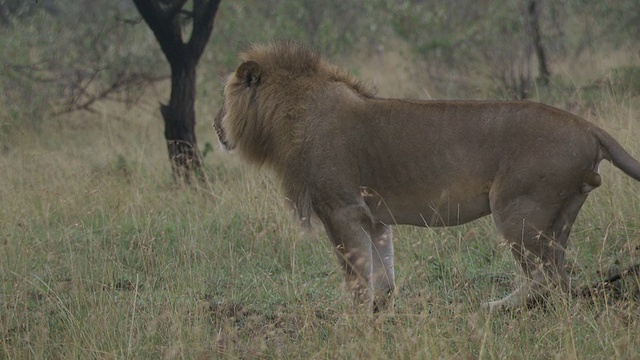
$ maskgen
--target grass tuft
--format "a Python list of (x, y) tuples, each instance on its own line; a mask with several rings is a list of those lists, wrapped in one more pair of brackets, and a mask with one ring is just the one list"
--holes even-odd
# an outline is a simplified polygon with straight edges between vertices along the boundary
[[(398, 290), (395, 312), (375, 318), (352, 311), (335, 258), (321, 227), (303, 233), (286, 206), (276, 181), (261, 171), (242, 166), (235, 156), (213, 151), (205, 158), (209, 183), (197, 189), (176, 188), (172, 184), (158, 117), (105, 106), (103, 113), (87, 118), (76, 114), (64, 119), (50, 119), (41, 131), (16, 131), (4, 136), (0, 150), (0, 345), (2, 358), (504, 358), (634, 358), (640, 351), (639, 279), (629, 277), (609, 291), (586, 298), (556, 298), (543, 308), (511, 314), (479, 312), (480, 302), (501, 297), (519, 283), (521, 274), (488, 218), (452, 229), (395, 228)], [(574, 227), (568, 258), (573, 281), (577, 284), (595, 283), (608, 274), (607, 270), (640, 262), (640, 186), (609, 164), (602, 166), (604, 185), (590, 196)], [(578, 95), (576, 111), (611, 132), (633, 154), (640, 158), (639, 127), (640, 107), (636, 99), (612, 87), (602, 87), (585, 103)], [(203, 143), (216, 141), (208, 123), (198, 130)], [(549, 103), (563, 104), (568, 98), (560, 91)], [(112, 120), (125, 116), (137, 121)]]

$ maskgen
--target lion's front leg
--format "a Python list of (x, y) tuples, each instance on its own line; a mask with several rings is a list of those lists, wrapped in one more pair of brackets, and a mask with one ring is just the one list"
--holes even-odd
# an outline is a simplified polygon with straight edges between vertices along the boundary
[(353, 205), (333, 210), (327, 214), (319, 214), (327, 232), (333, 244), (339, 262), (344, 272), (346, 284), (349, 290), (353, 292), (356, 304), (371, 311), (373, 304), (373, 283), (372, 272), (373, 268), (371, 232), (373, 224), (367, 208), (359, 205)]
[(372, 252), (373, 269), (372, 278), (374, 293), (374, 301), (373, 308), (374, 312), (383, 311), (393, 307), (393, 298), (395, 290), (394, 269), (394, 255), (392, 233), (391, 228), (381, 223), (374, 224), (374, 230), (371, 235), (371, 240), (373, 245)]

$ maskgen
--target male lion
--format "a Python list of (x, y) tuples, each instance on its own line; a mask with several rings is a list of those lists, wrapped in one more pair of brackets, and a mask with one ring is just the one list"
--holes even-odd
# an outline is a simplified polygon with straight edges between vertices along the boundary
[(228, 77), (224, 91), (224, 103), (213, 123), (221, 144), (227, 150), (237, 149), (242, 157), (256, 164), (266, 164), (281, 178), (284, 190), (302, 220), (307, 222), (313, 213), (321, 220), (333, 244), (348, 285), (355, 295), (356, 302), (375, 312), (390, 307), (394, 291), (393, 243), (390, 225), (401, 224), (430, 227), (459, 225), (490, 214), (529, 279), (515, 291), (501, 300), (487, 303), (488, 308), (516, 308), (538, 302), (554, 285), (570, 293), (569, 278), (564, 268), (565, 252), (571, 227), (589, 192), (602, 184), (597, 165), (604, 158), (632, 177), (640, 181), (640, 163), (633, 158), (606, 132), (583, 119), (558, 109), (533, 102), (429, 101), (378, 98), (356, 79), (311, 51), (293, 42), (252, 46), (240, 56), (244, 62)]

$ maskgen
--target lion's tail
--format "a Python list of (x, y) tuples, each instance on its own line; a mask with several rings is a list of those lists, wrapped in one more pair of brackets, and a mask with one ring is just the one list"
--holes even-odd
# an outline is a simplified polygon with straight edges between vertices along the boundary
[(595, 135), (599, 141), (604, 152), (604, 158), (611, 162), (615, 166), (631, 177), (639, 181), (640, 181), (640, 162), (631, 156), (613, 137), (603, 130), (595, 127), (593, 129)]

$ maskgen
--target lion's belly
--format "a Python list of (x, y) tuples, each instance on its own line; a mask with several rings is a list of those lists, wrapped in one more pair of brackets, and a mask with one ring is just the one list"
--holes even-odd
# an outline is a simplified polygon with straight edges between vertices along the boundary
[(451, 197), (434, 201), (432, 197), (422, 199), (418, 196), (383, 196), (365, 197), (365, 201), (369, 207), (373, 216), (378, 220), (388, 224), (423, 226), (435, 227), (460, 225), (487, 215), (491, 213), (487, 194), (483, 193), (470, 196), (468, 194), (463, 197)]

